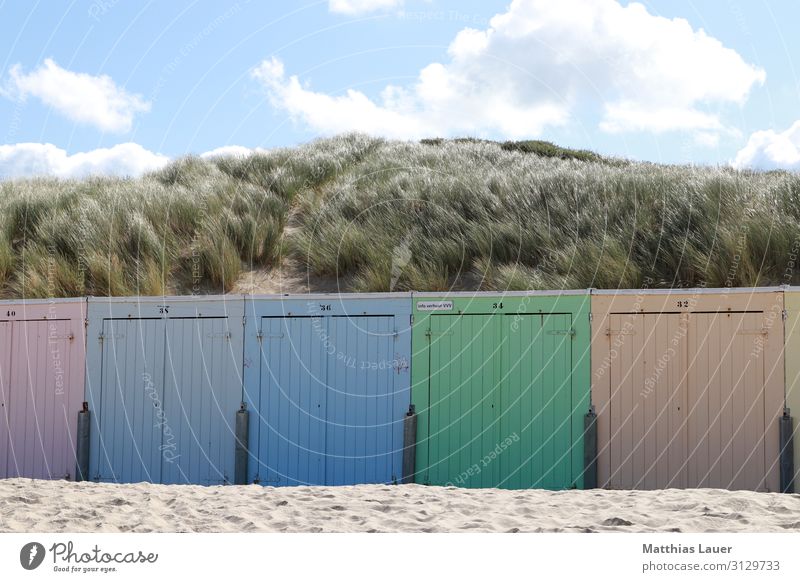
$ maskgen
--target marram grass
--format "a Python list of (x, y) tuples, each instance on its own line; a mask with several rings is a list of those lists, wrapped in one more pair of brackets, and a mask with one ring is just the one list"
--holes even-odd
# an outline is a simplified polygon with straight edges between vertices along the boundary
[(30, 297), (229, 292), (245, 270), (277, 268), (288, 257), (317, 277), (337, 278), (342, 291), (483, 289), (490, 290), (774, 285), (800, 283), (800, 175), (786, 172), (751, 172), (722, 168), (659, 165), (604, 158), (590, 152), (564, 149), (545, 142), (492, 142), (471, 139), (392, 142), (354, 134), (248, 156), (207, 159), (187, 157), (140, 179), (93, 178), (84, 180), (31, 179), (0, 182), (0, 287), (3, 297)]

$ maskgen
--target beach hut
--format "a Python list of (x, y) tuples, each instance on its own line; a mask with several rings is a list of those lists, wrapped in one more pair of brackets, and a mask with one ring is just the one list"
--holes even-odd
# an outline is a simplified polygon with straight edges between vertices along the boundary
[(76, 468), (76, 432), (78, 416), (84, 397), (85, 340), (84, 327), (86, 301), (82, 298), (28, 301), (0, 301), (0, 478), (19, 477), (46, 479), (74, 479)]
[(417, 415), (416, 482), (425, 484), (473, 487), (534, 488), (558, 489), (584, 486), (584, 458), (583, 441), (584, 417), (589, 407), (590, 374), (589, 355), (590, 325), (590, 297), (587, 291), (548, 292), (413, 294), (412, 399)]
[(597, 414), (598, 438), (598, 480), (601, 487), (632, 489), (689, 488), (704, 487), (769, 491), (779, 491), (779, 425), (784, 403), (783, 318), (783, 291), (776, 289), (712, 289), (593, 291), (592, 398)]
[(786, 483), (793, 481), (793, 488), (796, 492), (800, 486), (800, 432), (798, 424), (798, 417), (800, 417), (800, 288), (794, 287), (788, 287), (785, 293), (785, 308), (786, 314), (785, 333), (786, 405), (793, 421), (787, 421), (786, 431), (788, 439), (793, 441), (793, 466), (791, 470), (792, 475), (787, 475)]
[(87, 399), (92, 420), (91, 426), (89, 476), (95, 481), (209, 484), (231, 484), (234, 478), (235, 432), (236, 413), (241, 407), (244, 304), (242, 296), (219, 297), (93, 298), (88, 299), (87, 366)]
[(246, 335), (244, 364), (245, 400), (249, 414), (249, 458), (248, 481), (270, 486), (291, 485), (346, 485), (364, 483), (391, 483), (401, 481), (404, 421), (410, 402), (410, 294), (324, 295), (254, 296), (246, 299)]

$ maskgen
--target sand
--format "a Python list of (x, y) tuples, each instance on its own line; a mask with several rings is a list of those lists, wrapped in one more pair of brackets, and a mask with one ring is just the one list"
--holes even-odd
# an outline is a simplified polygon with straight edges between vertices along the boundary
[(346, 278), (340, 280), (335, 277), (325, 277), (313, 275), (293, 260), (286, 259), (281, 266), (274, 268), (256, 269), (245, 271), (240, 275), (229, 294), (237, 295), (242, 294), (296, 294), (319, 293), (341, 293), (350, 291), (350, 280)]
[(472, 490), (414, 485), (393, 486), (367, 485), (348, 487), (303, 487), (269, 488), (256, 485), (216, 487), (138, 484), (124, 485), (14, 479), (0, 481), (0, 532), (594, 532), (800, 532), (800, 495), (707, 490), (611, 491)]

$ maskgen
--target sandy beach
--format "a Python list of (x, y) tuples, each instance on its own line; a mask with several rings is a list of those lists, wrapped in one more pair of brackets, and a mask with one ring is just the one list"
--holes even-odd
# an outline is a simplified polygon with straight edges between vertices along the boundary
[(0, 532), (609, 532), (800, 532), (800, 495), (714, 490), (615, 491), (473, 490), (412, 485), (394, 486), (370, 485), (347, 487), (301, 487), (269, 488), (256, 485), (219, 487), (150, 485), (145, 483), (124, 485), (12, 479), (0, 481)]

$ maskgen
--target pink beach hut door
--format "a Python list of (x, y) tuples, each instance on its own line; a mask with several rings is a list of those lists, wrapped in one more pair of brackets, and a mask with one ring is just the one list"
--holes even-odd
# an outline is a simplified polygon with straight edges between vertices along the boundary
[(7, 474), (9, 442), (10, 438), (8, 418), (10, 405), (9, 400), (9, 391), (11, 332), (11, 323), (7, 322), (0, 322), (0, 478), (7, 478)]
[(73, 479), (75, 471), (75, 424), (82, 399), (83, 351), (80, 331), (74, 328), (77, 324), (72, 320), (43, 319), (39, 320), (9, 322), (0, 324), (0, 341), (3, 345), (0, 365), (4, 368), (0, 374), (3, 384), (3, 441), (0, 445), (0, 477), (19, 477), (45, 479)]

